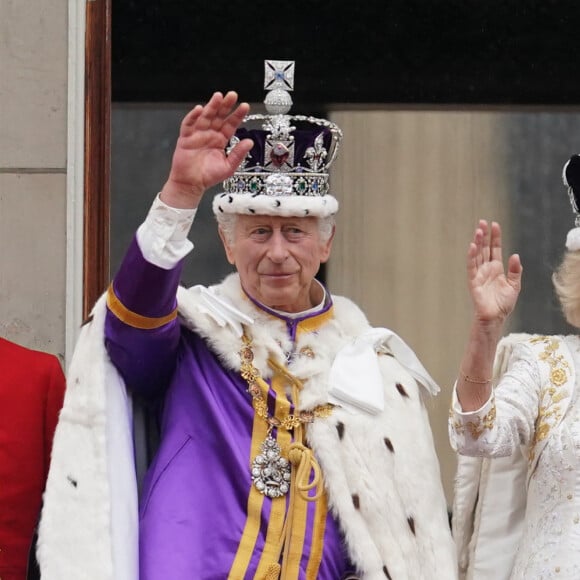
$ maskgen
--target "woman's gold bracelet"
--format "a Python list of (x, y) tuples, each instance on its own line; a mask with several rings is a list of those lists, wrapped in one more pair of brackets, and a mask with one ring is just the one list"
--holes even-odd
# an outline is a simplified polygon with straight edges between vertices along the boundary
[(460, 371), (460, 374), (464, 381), (476, 384), (486, 384), (490, 382), (491, 382), (491, 378), (489, 379), (484, 379), (476, 377), (472, 377)]

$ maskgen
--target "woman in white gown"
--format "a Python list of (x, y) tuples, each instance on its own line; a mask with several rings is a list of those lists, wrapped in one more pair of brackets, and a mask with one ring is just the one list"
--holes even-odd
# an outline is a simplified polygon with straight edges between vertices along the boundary
[[(468, 285), (473, 305), (473, 322), (454, 391), (449, 422), (450, 442), (459, 455), (453, 515), (454, 533), (458, 547), (461, 577), (470, 580), (580, 580), (580, 390), (577, 386), (580, 372), (580, 336), (513, 335), (500, 341), (506, 320), (515, 306), (521, 286), (522, 266), (518, 254), (509, 256), (506, 271), (503, 266), (500, 225), (481, 220), (469, 247), (467, 261)], [(564, 166), (564, 178), (576, 216), (576, 227), (568, 233), (564, 259), (552, 278), (567, 322), (580, 329), (580, 156), (576, 155)]]

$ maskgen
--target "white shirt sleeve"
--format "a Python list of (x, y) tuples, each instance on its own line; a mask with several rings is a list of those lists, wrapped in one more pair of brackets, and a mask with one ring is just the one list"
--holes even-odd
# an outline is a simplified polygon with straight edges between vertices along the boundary
[(193, 209), (180, 209), (169, 206), (159, 199), (159, 195), (157, 195), (144, 222), (139, 227), (136, 234), (138, 245), (145, 259), (150, 263), (167, 270), (171, 269), (193, 249), (193, 243), (187, 238), (197, 210)]

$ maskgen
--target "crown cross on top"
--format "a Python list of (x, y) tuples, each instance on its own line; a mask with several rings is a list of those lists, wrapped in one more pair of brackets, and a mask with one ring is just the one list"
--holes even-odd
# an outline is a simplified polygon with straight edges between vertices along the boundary
[[(282, 206), (281, 198), (286, 198), (284, 208), (275, 213), (291, 212), (291, 204), (301, 204), (296, 198), (322, 198), (320, 206), (308, 203), (307, 216), (311, 212), (327, 212), (324, 207), (329, 197), (329, 168), (336, 156), (342, 136), (340, 128), (331, 121), (303, 115), (291, 115), (292, 99), (289, 91), (294, 91), (295, 61), (264, 60), (265, 75), (264, 86), (267, 92), (264, 103), (267, 114), (260, 113), (248, 115), (231, 140), (226, 152), (243, 138), (251, 138), (255, 145), (233, 175), (224, 181), (224, 201), (218, 205), (218, 211), (226, 212), (245, 207), (250, 214), (260, 207), (270, 207), (268, 199), (278, 208)], [(329, 214), (337, 210), (336, 200), (332, 198)], [(261, 121), (261, 130), (255, 126)], [(247, 202), (241, 201), (247, 196)]]
[(294, 81), (295, 61), (265, 60), (265, 66), (264, 89), (267, 90), (281, 89), (291, 91), (294, 89)]

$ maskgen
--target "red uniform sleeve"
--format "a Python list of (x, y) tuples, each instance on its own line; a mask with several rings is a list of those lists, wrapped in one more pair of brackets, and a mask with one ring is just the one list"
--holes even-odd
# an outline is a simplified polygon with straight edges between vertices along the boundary
[(48, 372), (48, 382), (46, 391), (45, 422), (45, 435), (44, 440), (45, 448), (44, 457), (45, 463), (44, 470), (46, 479), (50, 463), (50, 457), (55, 429), (57, 424), (60, 411), (63, 405), (65, 390), (65, 376), (59, 361), (56, 357), (52, 357)]

